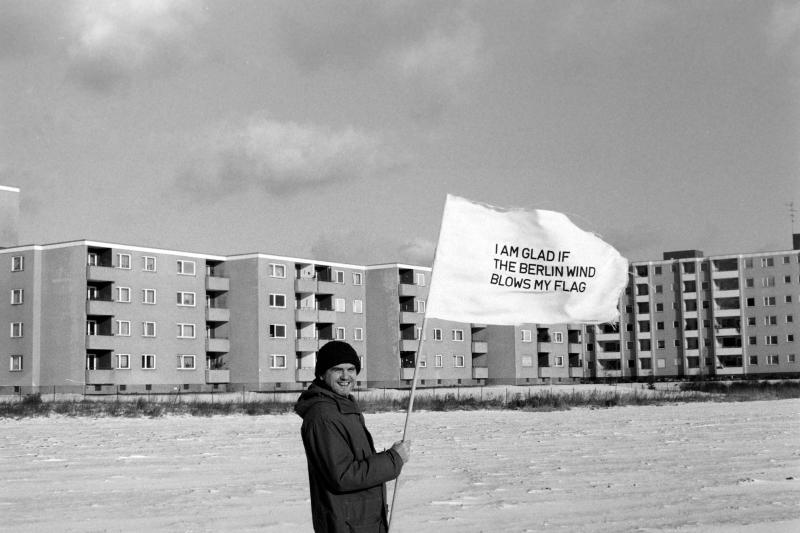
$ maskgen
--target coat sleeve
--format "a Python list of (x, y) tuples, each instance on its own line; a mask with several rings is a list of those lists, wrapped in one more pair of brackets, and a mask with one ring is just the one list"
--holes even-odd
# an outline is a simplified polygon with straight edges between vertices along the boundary
[(362, 459), (354, 455), (346, 429), (342, 424), (329, 420), (315, 420), (306, 426), (303, 437), (308, 459), (314, 463), (316, 471), (321, 473), (323, 482), (331, 492), (347, 492), (366, 489), (386, 482), (397, 477), (402, 469), (402, 460), (394, 449), (372, 454)]

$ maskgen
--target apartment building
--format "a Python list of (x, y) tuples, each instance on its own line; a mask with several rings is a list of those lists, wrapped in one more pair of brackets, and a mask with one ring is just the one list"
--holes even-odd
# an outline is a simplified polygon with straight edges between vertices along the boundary
[(650, 379), (666, 378), (799, 376), (800, 368), (797, 358), (799, 329), (796, 321), (800, 313), (800, 236), (794, 235), (794, 250), (703, 257), (702, 252), (693, 250), (664, 253), (662, 261), (632, 262), (629, 284), (620, 303), (621, 318), (619, 323), (590, 328), (592, 353), (588, 373), (593, 378)]
[(431, 269), (407, 264), (354, 265), (257, 253), (227, 256), (83, 240), (25, 247), (17, 244), (18, 189), (0, 186), (0, 220), (9, 227), (0, 233), (0, 292), (8, 298), (0, 306), (0, 336), (0, 393), (78, 388), (91, 392), (154, 392), (234, 390), (300, 390), (312, 380), (317, 349), (334, 338), (352, 343), (362, 361), (359, 387), (409, 387), (414, 373), (415, 354), (419, 351), (417, 375), (419, 386), (564, 383), (582, 380), (640, 380), (703, 377), (798, 376), (797, 345), (800, 290), (800, 235), (795, 235), (793, 250), (706, 257), (694, 250), (665, 253), (661, 261), (632, 262), (628, 287), (620, 301), (620, 322), (591, 327), (580, 324), (499, 326), (424, 319)]

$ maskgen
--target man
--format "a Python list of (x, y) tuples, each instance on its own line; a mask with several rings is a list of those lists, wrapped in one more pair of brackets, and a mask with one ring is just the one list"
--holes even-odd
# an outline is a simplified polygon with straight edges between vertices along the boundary
[(318, 351), (315, 372), (316, 379), (300, 396), (294, 409), (303, 419), (301, 434), (306, 453), (309, 477), (313, 525), (316, 532), (386, 532), (388, 528), (385, 482), (396, 478), (400, 474), (403, 464), (409, 460), (410, 443), (401, 441), (394, 444), (391, 449), (377, 453), (372, 438), (365, 425), (363, 416), (351, 393), (361, 366), (357, 353), (347, 342), (330, 341)]

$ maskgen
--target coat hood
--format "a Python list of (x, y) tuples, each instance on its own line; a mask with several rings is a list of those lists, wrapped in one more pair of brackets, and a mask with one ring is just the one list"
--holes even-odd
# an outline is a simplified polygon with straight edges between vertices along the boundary
[(341, 396), (332, 391), (325, 383), (317, 378), (299, 397), (294, 407), (295, 412), (303, 419), (313, 406), (320, 404), (326, 404), (337, 409), (343, 413), (361, 413), (357, 405), (352, 396), (346, 397)]

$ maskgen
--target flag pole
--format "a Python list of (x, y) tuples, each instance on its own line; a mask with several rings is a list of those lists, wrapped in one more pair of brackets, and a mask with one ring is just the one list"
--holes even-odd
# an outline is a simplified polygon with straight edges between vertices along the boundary
[[(401, 439), (403, 442), (406, 438), (408, 426), (411, 414), (413, 410), (413, 403), (416, 389), (419, 364), (419, 360), (422, 345), (425, 335), (427, 320), (427, 306), (426, 311), (423, 316), (423, 320), (416, 352), (414, 360), (414, 369), (412, 377), (412, 385)], [(395, 479), (391, 505), (387, 521), (387, 533), (390, 529), (391, 525), (391, 520), (394, 514), (395, 503), (398, 490), (399, 476)]]

